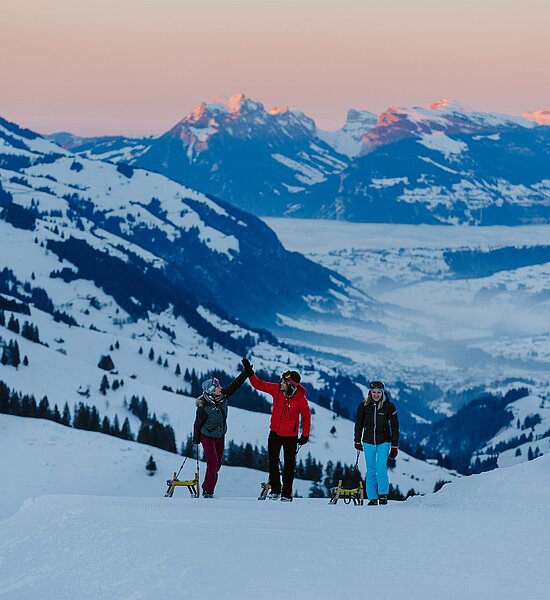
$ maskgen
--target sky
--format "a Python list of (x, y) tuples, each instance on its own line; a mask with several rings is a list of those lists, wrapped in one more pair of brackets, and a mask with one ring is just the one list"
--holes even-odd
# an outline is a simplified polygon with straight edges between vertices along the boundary
[(0, 0), (2, 15), (0, 22), (0, 116), (40, 132), (69, 131), (82, 135), (123, 134), (132, 135), (161, 134), (186, 115), (200, 102), (241, 92), (269, 107), (286, 105), (310, 115), (322, 129), (331, 130), (343, 126), (348, 108), (365, 109), (379, 114), (390, 106), (426, 105), (441, 98), (455, 98), (477, 109), (515, 114), (550, 107), (550, 78), (548, 74), (550, 3), (546, 0), (49, 0)]

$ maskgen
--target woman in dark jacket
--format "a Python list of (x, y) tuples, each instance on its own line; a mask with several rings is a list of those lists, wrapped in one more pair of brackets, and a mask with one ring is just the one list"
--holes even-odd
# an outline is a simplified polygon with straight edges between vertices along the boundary
[(222, 463), (225, 435), (227, 431), (227, 421), (228, 405), (227, 400), (247, 380), (247, 374), (243, 371), (236, 379), (223, 389), (217, 378), (208, 379), (202, 383), (203, 392), (196, 402), (197, 409), (194, 425), (193, 444), (203, 444), (204, 455), (207, 465), (205, 477), (202, 485), (203, 497), (212, 498)]
[(395, 406), (390, 400), (383, 383), (379, 381), (371, 381), (368, 396), (358, 406), (355, 422), (355, 448), (360, 451), (364, 450), (367, 470), (366, 479), (366, 488), (369, 505), (387, 504), (387, 497), (389, 490), (389, 482), (387, 470), (388, 457), (396, 458), (398, 451), (399, 427), (397, 412)]

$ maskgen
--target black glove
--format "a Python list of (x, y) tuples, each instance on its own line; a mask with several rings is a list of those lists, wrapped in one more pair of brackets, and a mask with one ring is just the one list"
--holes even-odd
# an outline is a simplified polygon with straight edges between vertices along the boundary
[(361, 443), (357, 442), (355, 442), (354, 445), (356, 450), (361, 451), (361, 452), (364, 451), (363, 445)]
[(244, 371), (248, 377), (249, 377), (255, 374), (254, 373), (253, 367), (250, 362), (245, 356), (241, 361), (242, 365), (243, 365)]
[(193, 439), (193, 445), (199, 445), (200, 441), (200, 440)]
[(307, 444), (309, 439), (309, 436), (302, 435), (299, 439), (297, 444), (301, 446)]

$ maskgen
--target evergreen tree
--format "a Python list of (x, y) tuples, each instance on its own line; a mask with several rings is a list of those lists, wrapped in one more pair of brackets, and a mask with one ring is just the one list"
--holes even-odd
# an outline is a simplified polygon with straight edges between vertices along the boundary
[(9, 411), (9, 401), (10, 391), (8, 387), (4, 382), (0, 381), (0, 413), (7, 414)]
[(120, 426), (118, 416), (116, 413), (115, 415), (112, 426), (112, 435), (117, 436), (115, 437), (120, 437)]
[(320, 482), (318, 481), (314, 481), (316, 482), (313, 482), (310, 488), (308, 496), (311, 498), (324, 498), (325, 494), (322, 486)]
[(153, 361), (154, 359), (155, 354), (154, 353), (153, 348), (151, 348), (149, 354), (149, 360)]
[(111, 355), (102, 355), (99, 361), (97, 366), (101, 369), (106, 370), (104, 371), (109, 371), (114, 370), (115, 366), (110, 356)]
[(330, 434), (334, 436), (336, 433), (336, 428), (334, 425), (331, 427)]
[(40, 402), (38, 406), (38, 416), (39, 418), (48, 419), (52, 416), (51, 413), (47, 396), (44, 396), (44, 397)]
[(38, 328), (31, 323), (25, 321), (22, 327), (21, 331), (21, 335), (25, 338), (36, 343), (40, 343), (39, 334)]
[(131, 429), (128, 417), (126, 417), (123, 423), (123, 425), (120, 433), (120, 437), (123, 439), (133, 441), (134, 437), (131, 431)]
[(21, 364), (19, 348), (17, 341), (11, 340), (8, 346), (9, 364), (17, 368)]
[(182, 375), (181, 374), (181, 369), (179, 363), (178, 363), (175, 370), (175, 374), (178, 376)]
[(61, 424), (65, 425), (66, 426), (70, 426), (71, 424), (71, 415), (69, 407), (67, 402), (65, 402), (61, 419)]
[(110, 389), (110, 385), (106, 375), (104, 375), (101, 381), (100, 388), (99, 387), (100, 392), (104, 395), (106, 395), (107, 390)]
[(111, 435), (112, 433), (110, 421), (108, 417), (104, 415), (101, 426), (101, 431), (102, 433)]
[(140, 346), (138, 353), (141, 355), (142, 353), (143, 355), (143, 348)]
[(119, 345), (118, 339), (115, 343), (115, 348), (118, 350), (120, 347), (120, 343)]
[(157, 361), (157, 363), (159, 366), (162, 365), (162, 359), (160, 355), (159, 354)]
[(119, 388), (119, 382), (116, 378), (113, 382), (112, 386), (112, 390), (115, 390)]
[(154, 475), (157, 469), (157, 466), (151, 454), (147, 462), (146, 467), (145, 467), (148, 472), (149, 475), (152, 476)]
[(52, 416), (51, 417), (51, 418), (54, 422), (61, 423), (62, 418), (57, 404), (55, 404)]
[(27, 356), (25, 355), (24, 359), (23, 360), (23, 364), (24, 366), (28, 366), (29, 365), (29, 361)]
[(167, 368), (169, 366), (168, 361), (166, 358), (163, 364), (164, 367)]
[(5, 315), (3, 310), (0, 310), (0, 326), (5, 326)]
[(38, 417), (38, 408), (34, 396), (25, 394), (21, 400), (21, 416), (34, 417)]
[(8, 323), (8, 329), (13, 332), (17, 334), (21, 333), (20, 332), (20, 325), (18, 319), (14, 318), (13, 314), (12, 314)]

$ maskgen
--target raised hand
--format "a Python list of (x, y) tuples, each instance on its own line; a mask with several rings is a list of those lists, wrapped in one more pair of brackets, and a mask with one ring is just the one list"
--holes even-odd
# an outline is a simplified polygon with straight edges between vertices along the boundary
[(243, 365), (244, 371), (248, 377), (252, 376), (254, 374), (253, 365), (251, 365), (250, 361), (245, 357), (243, 357), (241, 361), (242, 365)]

